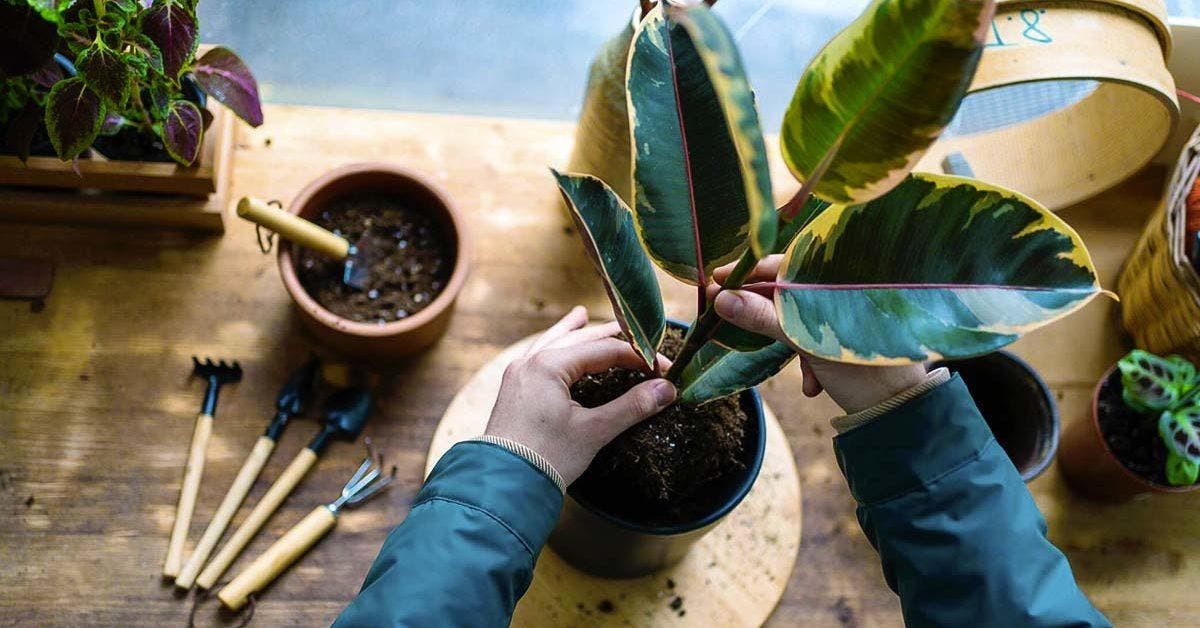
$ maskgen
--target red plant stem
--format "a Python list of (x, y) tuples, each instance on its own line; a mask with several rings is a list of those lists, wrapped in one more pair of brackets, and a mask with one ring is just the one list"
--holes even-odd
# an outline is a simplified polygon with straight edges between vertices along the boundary
[(1176, 93), (1186, 99), (1190, 100), (1195, 103), (1200, 104), (1200, 97), (1180, 89), (1176, 89)]

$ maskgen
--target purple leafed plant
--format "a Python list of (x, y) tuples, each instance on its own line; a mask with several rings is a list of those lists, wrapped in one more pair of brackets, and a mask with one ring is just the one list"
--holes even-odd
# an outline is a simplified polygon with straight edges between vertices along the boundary
[(212, 115), (205, 107), (207, 96), (219, 101), (252, 126), (260, 126), (263, 117), (257, 83), (248, 68), (232, 50), (215, 46), (197, 58), (196, 0), (0, 0), (0, 140), (3, 150), (26, 160), (31, 154), (54, 154), (68, 162), (92, 147), (111, 159), (173, 160), (185, 166), (196, 163)]

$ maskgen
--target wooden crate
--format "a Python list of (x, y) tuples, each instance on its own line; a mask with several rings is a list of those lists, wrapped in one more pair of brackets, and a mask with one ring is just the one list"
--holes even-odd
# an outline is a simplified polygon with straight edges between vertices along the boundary
[(97, 159), (78, 160), (79, 175), (74, 172), (71, 164), (52, 157), (31, 157), (27, 165), (10, 156), (0, 156), (0, 221), (42, 222), (84, 224), (162, 226), (217, 232), (224, 232), (224, 215), (228, 202), (233, 153), (235, 116), (215, 102), (211, 109), (213, 121), (205, 135), (198, 165), (184, 168), (175, 163), (112, 161)]

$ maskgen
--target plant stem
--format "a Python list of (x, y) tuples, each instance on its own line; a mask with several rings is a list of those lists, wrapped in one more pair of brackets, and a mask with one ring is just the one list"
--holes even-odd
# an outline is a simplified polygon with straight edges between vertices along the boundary
[[(685, 339), (683, 347), (665, 376), (669, 381), (678, 384), (683, 371), (703, 345), (709, 341), (722, 321), (711, 304), (707, 304), (691, 327)], [(722, 285), (722, 289), (738, 289), (758, 262), (751, 250), (747, 249)]]

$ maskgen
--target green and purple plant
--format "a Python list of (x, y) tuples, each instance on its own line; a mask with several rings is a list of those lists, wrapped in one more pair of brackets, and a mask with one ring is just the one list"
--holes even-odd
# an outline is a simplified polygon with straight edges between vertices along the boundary
[(1165, 470), (1168, 482), (1176, 487), (1194, 484), (1200, 476), (1200, 378), (1194, 365), (1182, 356), (1172, 355), (1164, 358), (1143, 350), (1133, 350), (1118, 362), (1122, 385), (1122, 398), (1127, 406), (1136, 412), (1157, 417), (1158, 432), (1167, 450)]
[(143, 138), (157, 138), (169, 158), (185, 166), (196, 162), (212, 115), (203, 105), (202, 93), (222, 103), (251, 126), (261, 125), (263, 118), (257, 83), (248, 68), (234, 52), (218, 45), (197, 58), (198, 27), (194, 0), (0, 0), (0, 124), (5, 148), (25, 161), (35, 148), (35, 141), (42, 132), (62, 161), (73, 160), (103, 137), (134, 133)]

